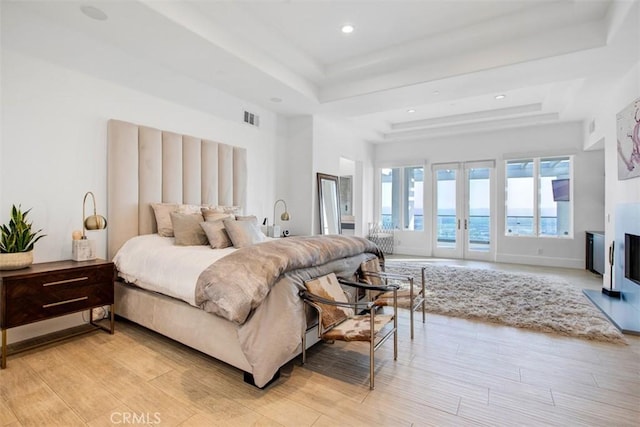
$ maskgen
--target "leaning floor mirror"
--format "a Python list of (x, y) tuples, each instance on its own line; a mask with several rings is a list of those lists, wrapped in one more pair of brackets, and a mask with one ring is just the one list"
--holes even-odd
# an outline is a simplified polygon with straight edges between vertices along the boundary
[(339, 192), (339, 180), (338, 176), (330, 175), (321, 173), (317, 173), (319, 204), (320, 234), (326, 235), (335, 234), (341, 234), (341, 230), (340, 217), (341, 219)]

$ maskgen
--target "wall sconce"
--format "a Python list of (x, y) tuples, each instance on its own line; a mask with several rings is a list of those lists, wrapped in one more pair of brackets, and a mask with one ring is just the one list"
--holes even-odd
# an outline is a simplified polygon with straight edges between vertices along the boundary
[[(83, 209), (82, 216), (83, 220), (82, 233), (75, 231), (73, 232), (72, 251), (72, 259), (76, 261), (81, 261), (92, 260), (96, 258), (96, 254), (95, 241), (88, 240), (86, 236), (85, 230), (99, 230), (107, 228), (107, 222), (106, 218), (100, 215), (97, 215), (96, 208), (95, 197), (92, 192), (87, 192), (84, 197), (83, 202)], [(93, 207), (93, 214), (87, 217), (85, 211), (87, 196), (91, 196)]]
[(284, 205), (284, 211), (279, 218), (283, 221), (290, 221), (290, 216), (287, 210), (286, 202), (282, 199), (278, 199), (274, 204), (273, 220), (273, 224), (270, 228), (268, 233), (270, 237), (281, 237), (281, 231), (279, 226), (276, 226), (275, 213), (276, 215), (276, 207), (279, 202), (282, 202)]

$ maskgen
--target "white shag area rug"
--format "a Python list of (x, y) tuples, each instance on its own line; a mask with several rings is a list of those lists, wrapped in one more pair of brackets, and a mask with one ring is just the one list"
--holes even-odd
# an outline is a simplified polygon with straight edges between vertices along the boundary
[[(386, 271), (413, 275), (415, 284), (421, 284), (421, 268), (426, 268), (426, 308), (428, 312), (458, 317), (488, 321), (516, 327), (586, 339), (622, 344), (627, 344), (624, 336), (577, 288), (563, 280), (547, 276), (524, 273), (517, 273), (475, 268), (422, 263), (395, 262), (389, 259), (386, 263)], [(399, 301), (399, 305), (408, 307), (408, 301)]]

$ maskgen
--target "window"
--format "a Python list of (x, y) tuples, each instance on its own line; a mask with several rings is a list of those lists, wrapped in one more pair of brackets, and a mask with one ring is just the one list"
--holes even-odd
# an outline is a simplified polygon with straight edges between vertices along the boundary
[(540, 198), (538, 223), (539, 235), (544, 236), (563, 236), (567, 237), (572, 235), (572, 226), (571, 222), (572, 214), (571, 201), (570, 158), (566, 157), (560, 158), (544, 158), (540, 160), (539, 196)]
[(571, 162), (571, 157), (550, 157), (513, 160), (506, 161), (506, 235), (523, 236), (572, 237)]
[(513, 235), (530, 236), (535, 234), (534, 227), (535, 200), (533, 171), (534, 165), (533, 159), (524, 160), (508, 161), (506, 171), (506, 225), (507, 235)]
[(423, 197), (424, 169), (421, 165), (416, 167), (381, 168), (381, 190), (380, 194), (381, 206), (381, 220), (384, 228), (400, 228), (406, 230), (424, 231), (423, 214)]

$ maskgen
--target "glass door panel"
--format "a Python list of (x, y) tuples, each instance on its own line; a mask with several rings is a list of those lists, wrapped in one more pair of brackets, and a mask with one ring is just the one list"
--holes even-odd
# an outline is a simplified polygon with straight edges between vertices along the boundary
[(459, 229), (458, 206), (458, 190), (457, 169), (442, 169), (435, 171), (436, 175), (436, 239), (435, 244), (438, 256), (460, 256), (459, 251)]
[(494, 221), (492, 217), (492, 202), (495, 189), (492, 183), (495, 166), (492, 161), (434, 165), (434, 231), (433, 256), (440, 257), (467, 258), (471, 259), (490, 260), (494, 258), (492, 240), (494, 225)]
[(467, 180), (466, 184), (467, 190), (465, 230), (465, 257), (472, 256), (472, 252), (488, 253), (491, 249), (491, 176), (492, 168), (484, 167), (478, 168), (470, 168), (466, 170)]

